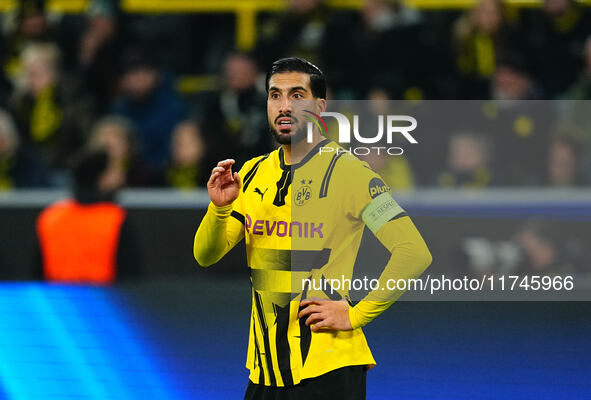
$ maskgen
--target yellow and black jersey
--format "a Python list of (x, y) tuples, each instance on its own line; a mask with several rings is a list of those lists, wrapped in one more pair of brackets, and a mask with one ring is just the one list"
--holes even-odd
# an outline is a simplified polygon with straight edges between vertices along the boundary
[(335, 300), (348, 299), (348, 289), (329, 290), (309, 282), (340, 278), (351, 279), (364, 228), (368, 227), (375, 234), (383, 234), (386, 223), (407, 215), (391, 196), (389, 188), (368, 165), (340, 148), (335, 142), (325, 139), (310, 151), (298, 164), (286, 165), (282, 149), (248, 161), (239, 172), (243, 182), (239, 197), (228, 207), (216, 207), (211, 204), (195, 238), (195, 256), (200, 264), (208, 265), (217, 261), (244, 236), (252, 286), (252, 310), (247, 362), (252, 383), (274, 386), (289, 386), (342, 367), (353, 365), (376, 365), (360, 326), (387, 307), (373, 301), (371, 310), (355, 307), (349, 310), (353, 331), (321, 331), (312, 333), (304, 321), (297, 318), (300, 299), (315, 297)]

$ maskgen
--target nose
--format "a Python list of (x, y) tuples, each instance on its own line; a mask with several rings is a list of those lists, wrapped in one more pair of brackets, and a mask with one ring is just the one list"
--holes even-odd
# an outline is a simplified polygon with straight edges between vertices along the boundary
[(280, 113), (285, 114), (291, 114), (292, 110), (292, 106), (291, 101), (289, 98), (290, 97), (285, 96), (281, 101), (280, 109)]

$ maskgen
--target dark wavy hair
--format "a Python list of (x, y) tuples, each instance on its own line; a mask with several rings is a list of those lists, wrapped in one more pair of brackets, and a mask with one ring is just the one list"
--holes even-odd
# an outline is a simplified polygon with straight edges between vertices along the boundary
[(265, 88), (268, 93), (269, 87), (269, 81), (272, 76), (278, 73), (291, 72), (301, 72), (310, 75), (310, 86), (312, 94), (315, 98), (319, 98), (326, 99), (327, 86), (326, 79), (323, 72), (316, 66), (310, 62), (304, 59), (295, 57), (290, 57), (277, 60), (272, 65), (266, 76)]

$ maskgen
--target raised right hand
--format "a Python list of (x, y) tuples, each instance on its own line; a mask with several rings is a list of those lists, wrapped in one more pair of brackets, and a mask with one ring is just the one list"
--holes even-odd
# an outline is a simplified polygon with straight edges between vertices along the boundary
[(236, 161), (232, 159), (229, 159), (218, 162), (217, 166), (213, 168), (209, 181), (207, 183), (207, 187), (210, 199), (214, 205), (219, 207), (229, 205), (237, 198), (242, 185), (241, 178), (237, 172), (232, 173), (232, 166)]

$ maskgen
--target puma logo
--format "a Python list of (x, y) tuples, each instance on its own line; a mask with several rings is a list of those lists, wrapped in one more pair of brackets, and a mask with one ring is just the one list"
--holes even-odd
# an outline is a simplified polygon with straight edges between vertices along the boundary
[(268, 188), (263, 192), (260, 191), (260, 189), (255, 187), (254, 192), (259, 194), (260, 196), (261, 194), (261, 201), (263, 201), (263, 198), (265, 194), (268, 189)]

